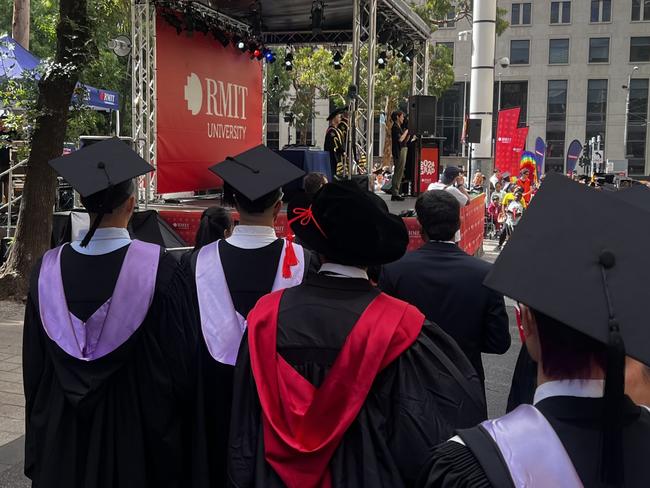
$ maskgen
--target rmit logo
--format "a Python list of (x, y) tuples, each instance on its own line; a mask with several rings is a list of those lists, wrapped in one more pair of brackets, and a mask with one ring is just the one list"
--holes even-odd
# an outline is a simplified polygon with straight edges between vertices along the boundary
[[(246, 100), (248, 93), (248, 87), (209, 78), (205, 78), (205, 102), (206, 107), (205, 111), (206, 115), (246, 120)], [(187, 109), (195, 116), (202, 112), (204, 97), (203, 84), (201, 80), (195, 73), (191, 73), (187, 78), (186, 84), (184, 88), (184, 98), (187, 103)]]
[(99, 95), (100, 100), (110, 104), (115, 104), (116, 102), (115, 98), (116, 98), (115, 94), (108, 93), (104, 92), (100, 92)]

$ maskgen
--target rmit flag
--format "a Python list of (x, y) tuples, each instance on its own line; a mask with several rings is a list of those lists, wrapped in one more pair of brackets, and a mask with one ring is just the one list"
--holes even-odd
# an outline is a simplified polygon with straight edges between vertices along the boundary
[(514, 163), (514, 167), (518, 166), (519, 159), (513, 151), (513, 145), (515, 141), (520, 112), (520, 108), (501, 110), (498, 114), (498, 119), (496, 143), (495, 156), (495, 167), (502, 172), (510, 172), (516, 174), (511, 172)]

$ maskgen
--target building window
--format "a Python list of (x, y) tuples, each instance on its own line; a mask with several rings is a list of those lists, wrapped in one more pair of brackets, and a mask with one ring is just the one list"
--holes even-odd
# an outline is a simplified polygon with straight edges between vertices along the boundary
[(609, 38), (589, 38), (589, 63), (605, 63), (609, 62)]
[(601, 148), (605, 148), (606, 125), (607, 99), (608, 81), (604, 79), (598, 79), (596, 80), (588, 80), (587, 106), (586, 119), (586, 140), (590, 140), (593, 137), (600, 135), (602, 141)]
[(531, 3), (513, 3), (511, 6), (511, 25), (531, 25)]
[(647, 175), (645, 158), (647, 145), (649, 83), (649, 79), (632, 79), (630, 85), (630, 98), (628, 118), (627, 122), (628, 126), (628, 136), (626, 146), (626, 152), (625, 156), (628, 161), (628, 170), (630, 174), (639, 175)]
[(451, 64), (453, 67), (454, 61), (454, 42), (437, 42), (436, 44), (444, 47), (449, 51), (451, 58)]
[(530, 60), (529, 52), (530, 50), (530, 40), (511, 40), (510, 53), (510, 61), (512, 65), (528, 65)]
[(591, 0), (591, 17), (590, 19), (592, 23), (611, 22), (611, 0)]
[(547, 151), (547, 160), (546, 165), (547, 171), (564, 172), (564, 160), (565, 142), (566, 124), (567, 80), (548, 80), (547, 114), (546, 127)]
[(650, 21), (650, 0), (632, 0), (632, 10), (631, 21)]
[[(470, 90), (468, 81), (467, 88), (463, 82), (456, 83), (439, 98), (437, 104), (437, 133), (441, 136), (445, 138), (442, 149), (442, 156), (458, 156), (462, 154), (461, 139), (463, 126), (464, 114), (468, 112), (469, 104), (469, 96)], [(465, 87), (467, 90), (467, 97), (465, 97)], [(464, 109), (463, 105), (464, 101), (466, 105)]]
[(630, 43), (630, 62), (650, 62), (650, 37), (632, 37)]
[(549, 64), (569, 64), (569, 39), (549, 39)]
[[(497, 81), (494, 86), (493, 103), (493, 134), (496, 134), (497, 127), (499, 106), (502, 110), (511, 108), (520, 107), (520, 114), (518, 123), (519, 127), (526, 126), (527, 119), (528, 81)], [(500, 94), (499, 91), (499, 84), (500, 86)]]
[(571, 22), (571, 1), (558, 1), (556, 2), (551, 2), (551, 9), (550, 24), (566, 24)]
[(455, 10), (451, 10), (453, 11), (448, 12), (446, 21), (439, 27), (443, 28), (454, 28), (455, 26), (456, 13)]

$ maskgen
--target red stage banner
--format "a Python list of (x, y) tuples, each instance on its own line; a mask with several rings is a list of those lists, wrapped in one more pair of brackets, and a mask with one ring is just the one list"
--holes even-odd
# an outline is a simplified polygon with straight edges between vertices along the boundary
[(420, 166), (419, 193), (427, 191), (429, 185), (438, 181), (439, 177), (439, 148), (423, 147), (420, 154)]
[(512, 166), (512, 162), (514, 158), (512, 149), (514, 140), (516, 136), (520, 112), (520, 108), (513, 108), (499, 111), (498, 119), (496, 145), (495, 152), (495, 167), (502, 172), (510, 172)]
[[(484, 227), (485, 209), (485, 195), (473, 198), (470, 204), (461, 209), (461, 240), (458, 245), (468, 254), (474, 255), (482, 248)], [(178, 234), (190, 245), (194, 246), (196, 233), (199, 227), (202, 209), (182, 210), (162, 209), (158, 212), (164, 220), (175, 229)], [(407, 250), (411, 251), (420, 248), (424, 243), (420, 235), (420, 226), (415, 217), (406, 217), (404, 221), (409, 234), (409, 244)], [(285, 237), (288, 231), (287, 218), (286, 213), (280, 213), (275, 222), (275, 232), (280, 237)], [(234, 211), (230, 214), (235, 223), (239, 218), (238, 212)]]
[(512, 156), (510, 172), (511, 176), (515, 176), (519, 174), (520, 168), (520, 163), (522, 155), (525, 149), (526, 145), (527, 136), (529, 131), (529, 127), (524, 127), (516, 129), (516, 135), (512, 147), (513, 156)]
[(221, 180), (208, 170), (209, 166), (262, 143), (262, 64), (231, 45), (225, 47), (211, 36), (196, 32), (190, 37), (184, 34), (179, 35), (159, 14), (156, 24), (157, 100), (157, 192), (168, 193), (213, 188), (221, 186)]

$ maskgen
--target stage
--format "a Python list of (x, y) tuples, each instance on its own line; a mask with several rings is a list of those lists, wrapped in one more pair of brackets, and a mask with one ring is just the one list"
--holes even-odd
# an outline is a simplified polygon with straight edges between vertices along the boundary
[[(160, 215), (189, 245), (193, 245), (202, 212), (209, 207), (222, 204), (220, 197), (211, 199), (196, 199), (186, 200), (181, 204), (151, 205), (147, 208), (158, 211)], [(469, 254), (478, 255), (482, 254), (485, 207), (484, 194), (474, 197), (469, 205), (461, 209), (461, 239), (459, 246)], [(420, 227), (415, 217), (404, 217), (404, 221), (409, 233), (409, 243), (408, 250), (418, 249), (423, 243), (420, 234)], [(398, 214), (404, 211), (414, 209), (416, 198), (407, 198), (402, 202), (394, 202), (390, 200), (390, 196), (383, 193), (376, 193), (386, 201), (391, 213)], [(283, 237), (287, 235), (288, 231), (286, 209), (276, 219), (275, 229), (278, 236)], [(238, 215), (235, 209), (231, 209), (234, 222), (238, 222)]]

